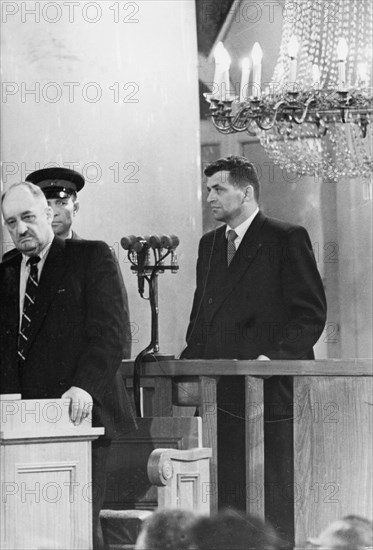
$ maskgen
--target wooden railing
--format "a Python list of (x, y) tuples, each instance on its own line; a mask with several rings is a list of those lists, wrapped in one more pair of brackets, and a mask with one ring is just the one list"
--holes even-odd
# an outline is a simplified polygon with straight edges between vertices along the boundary
[[(211, 473), (211, 507), (216, 509), (218, 505), (217, 452), (217, 415), (216, 384), (220, 377), (236, 375), (242, 377), (245, 385), (246, 487), (264, 489), (258, 490), (255, 498), (246, 494), (247, 511), (263, 516), (265, 512), (263, 378), (270, 376), (287, 375), (294, 377), (294, 477), (295, 499), (295, 539), (297, 544), (302, 545), (306, 537), (319, 532), (328, 522), (350, 513), (357, 513), (369, 517), (373, 516), (373, 502), (370, 472), (373, 450), (373, 376), (372, 359), (296, 361), (247, 361), (223, 360), (175, 360), (147, 363), (142, 366), (141, 383), (143, 390), (143, 405), (146, 416), (181, 416), (194, 414), (196, 405), (203, 422), (203, 447), (212, 447)], [(125, 360), (121, 367), (121, 373), (130, 388), (134, 363)]]

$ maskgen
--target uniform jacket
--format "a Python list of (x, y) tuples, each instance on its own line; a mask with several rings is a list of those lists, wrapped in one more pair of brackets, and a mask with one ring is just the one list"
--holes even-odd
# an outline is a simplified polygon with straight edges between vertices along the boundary
[(221, 358), (254, 359), (262, 353), (272, 359), (310, 359), (314, 357), (312, 348), (322, 333), (326, 318), (326, 301), (322, 282), (317, 268), (308, 233), (304, 228), (269, 218), (259, 212), (248, 229), (229, 267), (226, 261), (227, 246), (224, 226), (203, 236), (200, 242), (197, 266), (197, 284), (187, 336), (187, 347), (183, 354), (183, 358)]
[(11, 251), (5, 255), (0, 267), (0, 367), (1, 393), (21, 393), (23, 399), (60, 398), (63, 393), (72, 386), (77, 386), (87, 391), (93, 397), (93, 425), (104, 425), (106, 437), (113, 437), (128, 429), (129, 423), (133, 423), (130, 408), (119, 402), (114, 378), (121, 361), (125, 319), (117, 270), (111, 251), (105, 243), (99, 241), (65, 240), (55, 237), (45, 262), (39, 283), (36, 310), (32, 318), (32, 330), (26, 350), (26, 363), (19, 369), (17, 358), (17, 342), (19, 322), (19, 283), (21, 256), (19, 252)]

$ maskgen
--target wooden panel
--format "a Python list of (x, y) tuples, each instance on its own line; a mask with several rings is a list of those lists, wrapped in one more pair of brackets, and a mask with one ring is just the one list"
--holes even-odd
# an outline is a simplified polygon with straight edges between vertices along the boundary
[(250, 377), (245, 377), (246, 396), (245, 409), (246, 451), (246, 508), (248, 512), (264, 518), (264, 437), (263, 380)]
[(42, 444), (20, 444), (1, 446), (0, 450), (2, 489), (2, 548), (11, 550), (31, 548), (70, 549), (82, 549), (91, 548), (91, 466), (90, 443), (74, 441), (57, 443), (48, 443), (45, 439)]
[(133, 429), (123, 437), (113, 442), (108, 464), (107, 489), (104, 508), (119, 509), (151, 509), (157, 507), (157, 490), (149, 481), (147, 473), (147, 462), (152, 451), (157, 448), (188, 449), (201, 446), (201, 419), (196, 417), (181, 418), (163, 417), (137, 419), (138, 429)]
[(202, 419), (202, 446), (207, 447), (212, 449), (212, 456), (210, 464), (210, 486), (209, 490), (210, 494), (211, 512), (216, 511), (218, 506), (218, 486), (217, 463), (217, 408), (216, 385), (216, 378), (201, 376), (200, 381), (200, 400), (199, 413)]
[[(340, 360), (336, 359), (300, 361), (296, 360), (286, 361), (273, 360), (269, 361), (233, 360), (221, 359), (219, 360), (176, 360), (172, 361), (147, 364), (143, 366), (142, 377), (187, 376), (217, 376), (240, 375), (248, 376), (263, 375), (270, 375), (319, 376), (373, 376), (373, 359), (356, 359)], [(122, 375), (126, 378), (132, 376), (132, 362), (124, 361), (121, 366)]]
[(155, 378), (155, 385), (153, 407), (153, 416), (162, 417), (168, 416), (172, 416), (173, 409), (172, 404), (172, 380), (165, 377)]
[(148, 466), (149, 479), (158, 486), (158, 508), (176, 508), (189, 509), (193, 510), (197, 513), (210, 514), (210, 493), (208, 488), (209, 482), (209, 462), (211, 455), (211, 449), (202, 448), (186, 450), (158, 449), (154, 451), (149, 459)]
[(307, 537), (317, 534), (330, 522), (348, 514), (357, 514), (367, 517), (373, 517), (373, 490), (371, 472), (373, 457), (373, 423), (372, 419), (373, 405), (373, 378), (358, 378), (354, 377), (334, 378), (323, 377), (315, 378), (294, 378), (294, 388), (295, 417), (294, 424), (295, 518), (296, 545), (302, 546)]
[(183, 473), (177, 475), (177, 501), (180, 505), (180, 508), (185, 509), (197, 510), (199, 502), (200, 495), (199, 494), (200, 478), (200, 474), (187, 474)]

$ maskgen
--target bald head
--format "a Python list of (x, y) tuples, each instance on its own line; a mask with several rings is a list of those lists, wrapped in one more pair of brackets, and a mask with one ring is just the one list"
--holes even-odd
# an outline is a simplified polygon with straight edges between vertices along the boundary
[(36, 185), (26, 182), (22, 182), (13, 185), (4, 193), (1, 200), (4, 219), (12, 239), (17, 249), (27, 256), (31, 256), (38, 255), (47, 244), (52, 241), (54, 236), (51, 224), (53, 217), (53, 211), (48, 205), (47, 201), (43, 193)]

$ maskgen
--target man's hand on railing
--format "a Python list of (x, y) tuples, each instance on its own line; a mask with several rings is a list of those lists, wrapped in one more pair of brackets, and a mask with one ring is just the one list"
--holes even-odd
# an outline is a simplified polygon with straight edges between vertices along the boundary
[[(270, 360), (267, 356), (260, 354), (256, 359), (256, 360), (263, 361), (270, 361)], [(264, 375), (256, 375), (253, 377), (263, 379), (267, 379), (271, 377), (271, 375), (266, 376)]]

